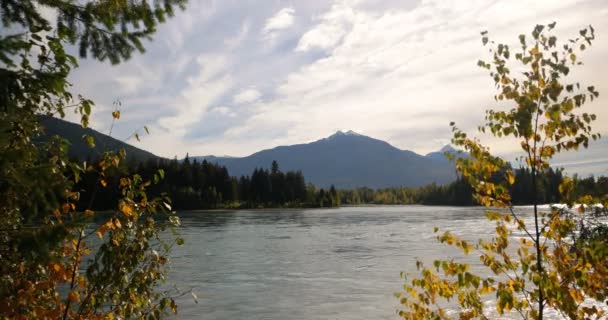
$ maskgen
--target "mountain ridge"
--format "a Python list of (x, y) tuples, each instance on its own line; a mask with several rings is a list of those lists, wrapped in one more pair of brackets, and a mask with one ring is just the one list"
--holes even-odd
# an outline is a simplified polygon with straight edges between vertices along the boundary
[[(410, 187), (418, 187), (432, 183), (445, 184), (455, 180), (456, 176), (453, 164), (446, 159), (442, 151), (432, 152), (426, 155), (421, 155), (409, 150), (402, 150), (384, 141), (350, 131), (339, 131), (327, 137), (308, 143), (280, 146), (256, 152), (246, 157), (211, 156), (188, 157), (192, 159), (204, 160), (226, 167), (231, 176), (250, 176), (255, 168), (269, 169), (273, 160), (278, 161), (281, 171), (301, 171), (308, 182), (320, 187), (327, 187), (333, 185), (339, 188), (369, 187), (376, 188), (405, 186)], [(99, 157), (104, 151), (126, 149), (128, 160), (142, 161), (159, 157), (151, 153), (91, 129), (60, 119), (41, 116), (40, 120), (46, 132), (41, 141), (57, 134), (70, 142), (69, 155), (81, 159)], [(92, 149), (88, 147), (81, 137), (86, 134), (94, 136), (96, 147)], [(450, 145), (441, 149), (447, 151), (454, 150)]]
[(293, 171), (302, 171), (307, 181), (324, 188), (331, 185), (342, 188), (360, 187), (364, 186), (376, 188), (401, 186), (418, 187), (434, 182), (440, 184), (452, 182), (456, 178), (453, 164), (444, 157), (442, 152), (431, 153), (431, 156), (424, 156), (409, 150), (402, 150), (384, 141), (360, 134), (350, 130), (345, 132), (339, 131), (327, 137), (312, 142), (276, 147), (259, 151), (245, 157), (222, 157), (212, 156), (190, 157), (190, 159), (204, 160), (226, 166), (231, 175), (235, 176), (248, 175), (256, 168), (269, 168), (272, 162), (276, 160), (283, 169)]
[[(121, 149), (125, 149), (127, 156), (127, 160), (143, 161), (153, 158), (160, 158), (152, 153), (112, 137), (90, 128), (85, 128), (78, 124), (61, 119), (53, 117), (41, 115), (39, 119), (45, 133), (39, 139), (43, 141), (46, 140), (51, 136), (59, 136), (65, 139), (69, 142), (70, 146), (68, 150), (68, 155), (83, 160), (87, 158), (95, 159), (100, 157), (104, 152), (111, 151), (117, 151)], [(81, 139), (85, 135), (89, 135), (93, 137), (95, 142), (95, 147), (91, 148)]]

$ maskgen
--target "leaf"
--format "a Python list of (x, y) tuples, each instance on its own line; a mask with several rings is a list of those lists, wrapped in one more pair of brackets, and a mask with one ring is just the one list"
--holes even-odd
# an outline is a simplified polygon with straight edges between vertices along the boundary
[(55, 272), (60, 272), (61, 268), (62, 269), (61, 265), (57, 264), (58, 263), (53, 263), (51, 266), (54, 271), (55, 269)]
[(513, 173), (513, 171), (509, 170), (506, 174), (507, 181), (509, 185), (513, 185), (515, 182), (515, 177)]
[(86, 115), (90, 115), (91, 113), (91, 104), (86, 100), (83, 101), (83, 106), (84, 114)]
[(130, 205), (126, 204), (123, 203), (120, 207), (120, 210), (125, 216), (130, 217), (133, 213), (133, 209)]
[(100, 183), (104, 188), (107, 187), (107, 182), (103, 179), (99, 181), (101, 182)]
[(95, 148), (95, 144), (94, 139), (92, 136), (88, 135), (84, 135), (83, 138), (83, 139), (88, 146), (88, 147), (93, 148)]
[(112, 112), (112, 115), (113, 119), (119, 120), (120, 118), (120, 110), (116, 110)]
[(88, 209), (84, 211), (84, 215), (86, 216), (90, 216), (94, 215), (94, 212), (91, 210)]
[(78, 293), (74, 291), (71, 291), (68, 296), (69, 296), (69, 300), (70, 302), (75, 303), (80, 301), (80, 297)]
[(529, 51), (531, 55), (535, 55), (539, 54), (539, 50), (538, 47), (534, 46), (536, 47), (534, 47)]

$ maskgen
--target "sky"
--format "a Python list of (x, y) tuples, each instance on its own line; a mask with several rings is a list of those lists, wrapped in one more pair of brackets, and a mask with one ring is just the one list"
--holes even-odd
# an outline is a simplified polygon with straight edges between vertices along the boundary
[[(386, 141), (399, 148), (424, 153), (437, 150), (450, 141), (450, 121), (471, 134), (483, 120), (484, 110), (498, 107), (493, 100), (495, 89), (488, 74), (476, 66), (477, 60), (490, 57), (480, 40), (480, 32), (486, 29), (495, 41), (516, 45), (520, 33), (530, 33), (536, 24), (557, 21), (556, 34), (560, 40), (576, 36), (579, 30), (590, 24), (595, 28), (597, 39), (591, 48), (578, 57), (586, 64), (574, 70), (573, 77), (585, 85), (596, 85), (601, 98), (584, 107), (599, 116), (594, 128), (608, 137), (608, 110), (605, 106), (608, 93), (608, 2), (604, 0), (420, 0), (354, 1), (294, 0), (190, 0), (187, 8), (159, 28), (152, 41), (146, 43), (147, 52), (117, 66), (84, 59), (70, 78), (75, 91), (96, 101), (91, 127), (106, 133), (111, 125), (111, 112), (120, 101), (121, 118), (112, 131), (115, 138), (123, 139), (147, 125), (151, 134), (132, 144), (161, 156), (212, 155), (245, 156), (257, 151), (277, 146), (310, 142), (330, 135), (338, 130), (350, 130)], [(495, 153), (514, 153), (520, 145), (507, 140), (487, 139)], [(592, 162), (608, 159), (608, 143), (603, 141), (591, 146)], [(565, 157), (561, 162), (578, 161)]]

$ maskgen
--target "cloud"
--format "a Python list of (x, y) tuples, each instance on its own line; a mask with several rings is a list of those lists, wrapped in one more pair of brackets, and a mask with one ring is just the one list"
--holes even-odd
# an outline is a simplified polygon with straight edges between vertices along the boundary
[(253, 102), (257, 100), (261, 97), (261, 93), (257, 90), (254, 88), (249, 88), (239, 92), (238, 94), (234, 96), (233, 101), (236, 104), (244, 104)]
[(262, 32), (267, 39), (272, 39), (276, 37), (279, 32), (290, 27), (294, 24), (295, 18), (295, 9), (288, 7), (280, 9), (276, 14), (271, 17), (267, 19)]
[(218, 114), (232, 117), (236, 117), (236, 113), (235, 113), (229, 108), (224, 106), (220, 106), (212, 109), (212, 112), (218, 113)]
[[(604, 61), (608, 53), (608, 8), (603, 0), (539, 0), (531, 2), (526, 0), (495, 1), (395, 0), (294, 1), (288, 8), (279, 2), (195, 1), (188, 5), (188, 9), (160, 27), (152, 42), (146, 44), (147, 54), (135, 56), (131, 61), (111, 68), (104, 64), (83, 62), (71, 80), (77, 90), (98, 103), (93, 120), (96, 128), (108, 128), (107, 113), (116, 99), (122, 100), (125, 111), (114, 131), (122, 137), (146, 123), (152, 131), (152, 136), (144, 138), (142, 147), (162, 156), (208, 154), (247, 155), (264, 148), (313, 141), (337, 131), (352, 129), (386, 141), (398, 147), (424, 153), (437, 150), (451, 135), (448, 124), (451, 120), (470, 133), (482, 122), (484, 109), (497, 106), (492, 99), (495, 89), (489, 76), (475, 64), (488, 54), (481, 44), (479, 32), (487, 29), (493, 39), (517, 46), (517, 34), (529, 33), (535, 24), (557, 21), (557, 34), (560, 41), (576, 35), (580, 28), (592, 23), (598, 36), (593, 46), (580, 57), (586, 65), (573, 69), (573, 74), (583, 85), (594, 84), (601, 93), (600, 100), (584, 107), (600, 119), (593, 126), (603, 133), (608, 133), (608, 108), (603, 108), (604, 96), (608, 89), (608, 65)], [(494, 151), (511, 152), (513, 144), (502, 139), (489, 140)]]
[(330, 11), (320, 17), (320, 23), (304, 34), (300, 39), (296, 48), (296, 51), (305, 51), (315, 48), (324, 50), (332, 48), (340, 42), (347, 32), (350, 27), (357, 21), (357, 16), (354, 9), (343, 4), (335, 4)]
[(244, 41), (248, 34), (250, 29), (250, 22), (246, 21), (242, 23), (241, 28), (239, 32), (236, 36), (227, 38), (228, 39), (224, 40), (225, 45), (229, 48), (235, 48), (237, 47)]
[(182, 90), (179, 97), (172, 107), (174, 108), (174, 114), (170, 116), (161, 118), (158, 122), (160, 126), (171, 131), (179, 137), (185, 135), (190, 126), (200, 121), (210, 107), (212, 103), (216, 101), (231, 88), (233, 81), (232, 77), (226, 71), (228, 67), (228, 60), (225, 56), (217, 55), (200, 55), (197, 60), (200, 69), (198, 75), (188, 78), (187, 83), (187, 87)]
[[(565, 40), (563, 35), (576, 35), (580, 28), (591, 22), (598, 30), (608, 30), (607, 10), (596, 10), (599, 2), (590, 0), (583, 3), (568, 1), (557, 3), (546, 1), (528, 7), (528, 1), (499, 2), (482, 0), (467, 2), (425, 0), (410, 10), (387, 10), (380, 13), (362, 10), (355, 3), (339, 2), (317, 18), (314, 23), (299, 39), (295, 55), (321, 48), (327, 54), (293, 72), (275, 89), (275, 98), (257, 107), (257, 112), (241, 127), (230, 130), (234, 137), (241, 135), (255, 137), (257, 133), (288, 124), (270, 140), (249, 141), (251, 146), (257, 144), (263, 147), (316, 140), (329, 134), (339, 128), (360, 128), (372, 136), (387, 140), (399, 147), (415, 150), (422, 153), (432, 151), (437, 147), (432, 141), (449, 139), (451, 134), (447, 123), (454, 121), (469, 132), (483, 121), (483, 111), (493, 104), (492, 96), (494, 89), (486, 73), (475, 66), (477, 60), (488, 54), (481, 45), (479, 31), (488, 29), (496, 40), (509, 43), (516, 42), (518, 33), (529, 32), (536, 23), (557, 20), (560, 38)], [(608, 47), (605, 42), (596, 44), (592, 50), (594, 56), (589, 59), (596, 68), (606, 69), (605, 64), (596, 60)], [(600, 77), (587, 75), (584, 67), (577, 71), (585, 83), (589, 81), (601, 85)], [(501, 140), (493, 144), (494, 151), (507, 152), (513, 145)], [(589, 106), (590, 111), (598, 113), (602, 111), (597, 103)], [(608, 125), (595, 123), (600, 131), (608, 131)], [(585, 20), (572, 19), (573, 16), (584, 16)]]
[(123, 92), (127, 94), (137, 92), (138, 87), (142, 84), (143, 80), (141, 77), (133, 76), (125, 75), (127, 76), (121, 76), (117, 77), (114, 79), (118, 84), (121, 88)]

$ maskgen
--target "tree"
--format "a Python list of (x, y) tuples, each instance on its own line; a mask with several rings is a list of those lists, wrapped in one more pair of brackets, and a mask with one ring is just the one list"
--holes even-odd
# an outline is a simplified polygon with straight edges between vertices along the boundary
[[(591, 139), (598, 139), (599, 135), (592, 132), (591, 123), (596, 119), (595, 115), (578, 112), (585, 103), (598, 97), (598, 93), (593, 86), (584, 87), (577, 83), (567, 83), (571, 68), (581, 64), (577, 54), (589, 47), (594, 39), (594, 29), (590, 26), (582, 30), (577, 38), (560, 45), (552, 33), (555, 23), (546, 26), (538, 25), (532, 30), (531, 37), (519, 35), (520, 49), (513, 54), (508, 45), (490, 42), (486, 32), (482, 32), (482, 43), (490, 46), (491, 62), (479, 61), (478, 65), (488, 70), (497, 88), (496, 100), (514, 106), (508, 110), (487, 110), (485, 123), (478, 128), (481, 133), (489, 132), (496, 137), (513, 137), (519, 140), (529, 172), (533, 206), (532, 224), (528, 224), (514, 211), (509, 188), (516, 182), (514, 173), (503, 160), (495, 156), (475, 138), (471, 138), (452, 124), (454, 134), (453, 143), (465, 149), (472, 157), (456, 159), (457, 168), (473, 188), (476, 200), (491, 209), (486, 214), (488, 219), (496, 223), (496, 234), (489, 240), (480, 240), (474, 245), (448, 231), (438, 234), (439, 242), (458, 247), (465, 254), (478, 253), (482, 265), (489, 270), (486, 275), (476, 275), (470, 271), (469, 265), (452, 260), (448, 261), (435, 260), (431, 268), (420, 261), (416, 262), (421, 276), (408, 279), (399, 297), (403, 308), (398, 314), (405, 319), (450, 318), (441, 301), (455, 301), (460, 319), (487, 318), (482, 298), (491, 293), (496, 295), (496, 311), (501, 315), (510, 311), (515, 312), (525, 319), (543, 319), (548, 308), (556, 310), (564, 317), (575, 319), (601, 317), (605, 314), (599, 307), (606, 300), (608, 279), (608, 244), (605, 238), (595, 237), (576, 239), (580, 226), (598, 212), (606, 210), (590, 206), (602, 200), (586, 196), (573, 198), (574, 183), (566, 177), (558, 188), (567, 207), (542, 210), (538, 207), (539, 195), (539, 176), (547, 170), (551, 159), (556, 153), (586, 147)], [(526, 235), (514, 244), (512, 235), (515, 230)]]
[[(89, 208), (79, 211), (75, 210), (82, 190), (73, 189), (83, 175), (90, 174), (98, 177), (90, 199), (110, 186), (109, 172), (117, 169), (126, 156), (124, 150), (107, 154), (97, 163), (68, 161), (67, 156), (67, 143), (59, 137), (41, 145), (36, 139), (44, 129), (39, 122), (39, 114), (64, 116), (67, 110), (72, 109), (81, 116), (81, 125), (87, 127), (93, 102), (85, 97), (72, 95), (67, 78), (71, 70), (77, 66), (77, 59), (66, 51), (67, 47), (77, 44), (81, 58), (87, 57), (116, 64), (130, 58), (135, 51), (144, 52), (142, 41), (153, 34), (157, 25), (173, 14), (175, 9), (184, 8), (185, 0), (131, 1), (11, 0), (1, 0), (0, 13), (4, 29), (0, 38), (0, 206), (2, 214), (0, 222), (0, 318), (32, 318), (49, 319), (120, 317), (127, 318), (158, 317), (169, 308), (176, 311), (175, 302), (155, 287), (164, 277), (168, 251), (173, 244), (184, 241), (178, 238), (167, 244), (158, 234), (168, 225), (177, 226), (179, 222), (165, 197), (149, 198), (145, 192), (152, 182), (143, 180), (138, 174), (126, 174), (115, 182), (115, 191), (120, 198), (109, 217), (97, 215)], [(41, 14), (43, 9), (56, 13), (56, 19), (51, 21)], [(166, 214), (168, 223), (159, 222), (154, 218), (159, 214)], [(96, 235), (101, 242), (99, 247), (89, 247)], [(96, 143), (92, 137), (84, 136), (85, 141), (92, 146)], [(116, 121), (120, 116), (120, 110), (111, 113)], [(103, 219), (101, 224), (90, 223), (95, 219)], [(157, 174), (155, 181), (165, 175), (162, 171)]]

